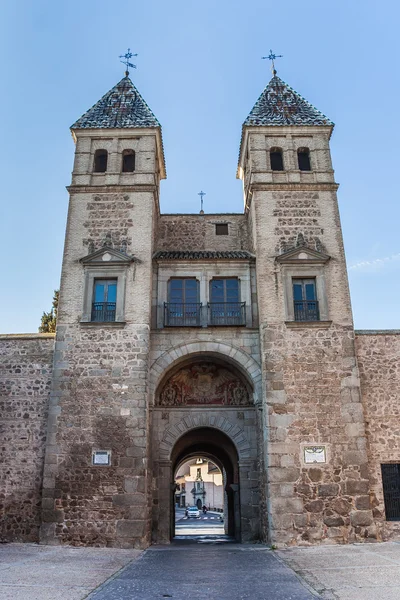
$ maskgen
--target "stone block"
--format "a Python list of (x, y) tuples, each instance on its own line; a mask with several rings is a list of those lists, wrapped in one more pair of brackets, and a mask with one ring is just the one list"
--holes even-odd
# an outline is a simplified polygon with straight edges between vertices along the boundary
[(328, 483), (324, 484), (320, 484), (318, 487), (318, 495), (322, 497), (324, 497), (337, 496), (339, 492), (339, 485), (335, 483)]
[(321, 500), (315, 500), (308, 502), (304, 507), (307, 512), (315, 513), (319, 513), (323, 511), (324, 506), (324, 502)]
[(356, 497), (355, 502), (355, 507), (359, 510), (369, 510), (371, 507), (370, 499), (369, 495), (366, 495), (362, 496)]
[(336, 498), (332, 501), (331, 505), (332, 509), (336, 512), (341, 515), (349, 515), (351, 508), (352, 510), (352, 506), (346, 499), (342, 498)]
[(300, 475), (300, 469), (292, 467), (284, 468), (275, 467), (269, 469), (268, 474), (270, 482), (296, 482)]
[(116, 527), (116, 533), (117, 537), (124, 538), (141, 538), (145, 535), (146, 531), (146, 522), (142, 520), (118, 520)]
[(364, 511), (358, 510), (360, 511), (353, 511), (350, 513), (350, 517), (351, 523), (353, 526), (368, 526), (372, 524), (373, 523), (373, 519), (372, 512), (368, 510), (369, 511)]
[(367, 494), (369, 491), (369, 480), (356, 480), (348, 479), (343, 485), (345, 494), (352, 495)]

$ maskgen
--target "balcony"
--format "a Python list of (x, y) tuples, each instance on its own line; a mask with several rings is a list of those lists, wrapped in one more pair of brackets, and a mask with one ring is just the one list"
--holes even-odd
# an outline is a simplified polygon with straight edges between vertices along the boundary
[(227, 302), (225, 303), (208, 303), (208, 325), (213, 326), (245, 326), (246, 322), (246, 302)]
[(230, 302), (226, 303), (207, 303), (207, 312), (201, 303), (164, 303), (164, 319), (163, 323), (164, 327), (185, 327), (218, 326), (246, 326), (246, 302)]
[(94, 322), (111, 322), (115, 321), (116, 307), (116, 303), (102, 302), (95, 302), (92, 304), (91, 321)]
[(164, 303), (164, 327), (199, 327), (202, 325), (201, 321), (202, 303)]
[(319, 321), (319, 312), (318, 301), (314, 300), (302, 300), (300, 301), (294, 301), (294, 313), (295, 321), (299, 321), (303, 322), (310, 321)]

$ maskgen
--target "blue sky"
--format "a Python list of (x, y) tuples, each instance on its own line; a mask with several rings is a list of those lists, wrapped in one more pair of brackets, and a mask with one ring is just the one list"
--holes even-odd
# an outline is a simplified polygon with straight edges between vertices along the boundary
[(399, 6), (394, 0), (332, 1), (313, 0), (284, 2), (224, 0), (127, 2), (118, 4), (103, 0), (70, 0), (66, 2), (19, 0), (4, 0), (3, 5), (0, 41), (3, 84), (0, 106), (2, 116), (0, 236), (1, 243), (0, 268), (3, 283), (0, 305), (0, 333), (36, 332), (42, 312), (50, 308), (53, 291), (59, 284), (68, 197), (65, 187), (70, 181), (74, 148), (68, 127), (123, 76), (124, 67), (117, 58), (129, 47), (138, 55), (132, 79), (163, 126), (168, 179), (161, 184), (162, 212), (199, 212), (199, 190), (205, 190), (205, 211), (237, 212), (242, 210), (242, 186), (235, 176), (241, 124), (270, 78), (269, 63), (260, 59), (271, 49), (285, 56), (277, 62), (278, 75), (337, 124), (332, 139), (333, 162), (339, 187), (339, 200), (356, 328), (399, 328), (400, 269), (399, 204), (398, 34)]

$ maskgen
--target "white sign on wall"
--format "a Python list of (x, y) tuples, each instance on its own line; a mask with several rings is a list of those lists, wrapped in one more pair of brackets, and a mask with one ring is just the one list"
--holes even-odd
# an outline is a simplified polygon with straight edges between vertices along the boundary
[(109, 466), (111, 461), (111, 451), (107, 450), (101, 450), (97, 451), (93, 451), (92, 456), (92, 464), (95, 465), (105, 466)]
[(304, 460), (305, 464), (326, 463), (326, 446), (304, 446), (303, 450), (304, 452)]

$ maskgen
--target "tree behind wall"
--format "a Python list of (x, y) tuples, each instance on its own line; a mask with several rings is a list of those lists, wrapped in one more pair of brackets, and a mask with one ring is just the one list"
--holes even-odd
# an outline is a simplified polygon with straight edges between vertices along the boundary
[(51, 310), (48, 313), (44, 312), (41, 318), (41, 324), (39, 328), (39, 333), (54, 333), (56, 329), (57, 314), (58, 306), (59, 294), (59, 290), (55, 290), (54, 292), (52, 306)]

